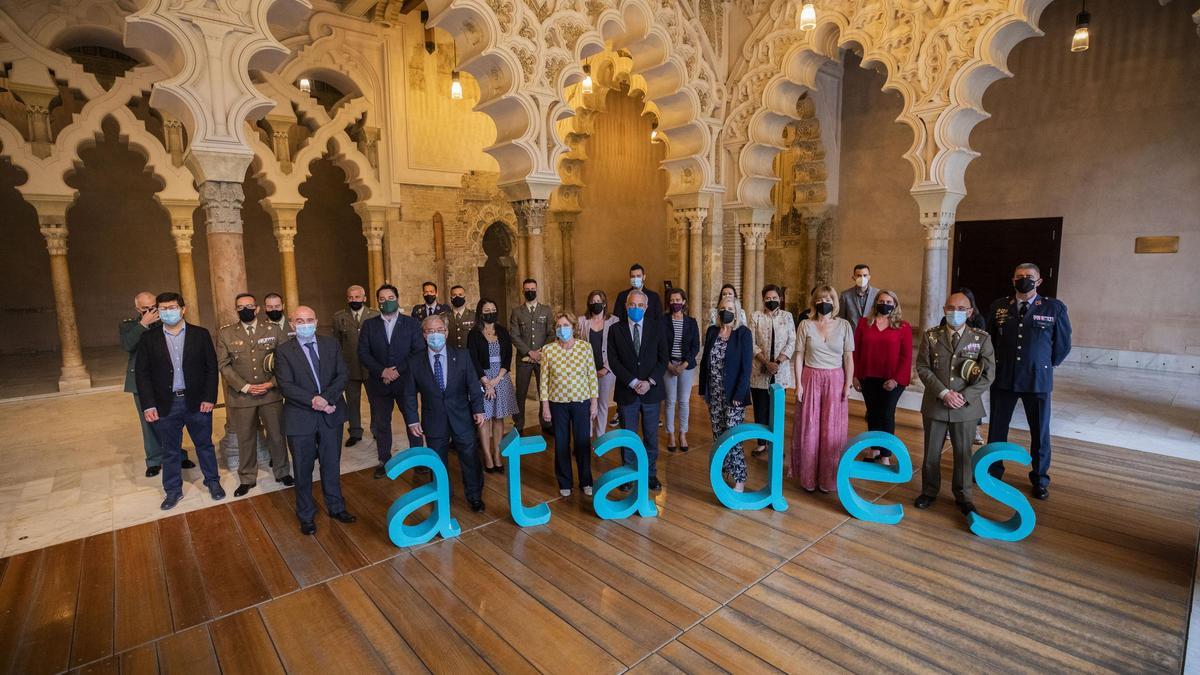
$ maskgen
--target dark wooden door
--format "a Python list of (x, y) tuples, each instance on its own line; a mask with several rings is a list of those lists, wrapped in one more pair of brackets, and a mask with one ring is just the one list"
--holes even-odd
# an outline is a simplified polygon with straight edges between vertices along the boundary
[(1047, 297), (1056, 297), (1062, 226), (1062, 218), (1043, 218), (975, 221), (960, 221), (955, 224), (953, 250), (952, 288), (968, 287), (975, 293), (978, 306), (985, 311), (994, 300), (1013, 294), (1012, 273), (1017, 264), (1031, 262), (1039, 266), (1044, 280), (1038, 292)]

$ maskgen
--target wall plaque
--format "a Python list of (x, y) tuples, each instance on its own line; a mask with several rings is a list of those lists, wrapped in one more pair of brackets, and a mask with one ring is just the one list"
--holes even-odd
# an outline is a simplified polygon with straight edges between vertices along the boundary
[(1135, 238), (1135, 254), (1160, 253), (1177, 253), (1179, 244), (1179, 236), (1144, 236)]

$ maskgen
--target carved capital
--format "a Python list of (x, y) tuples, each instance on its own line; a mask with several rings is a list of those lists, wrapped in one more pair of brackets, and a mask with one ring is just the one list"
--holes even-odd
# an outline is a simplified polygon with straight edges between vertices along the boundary
[(680, 226), (692, 232), (703, 232), (703, 224), (708, 215), (708, 209), (701, 207), (692, 208), (676, 209), (675, 212), (676, 218), (680, 220)]
[(171, 233), (175, 243), (176, 252), (180, 254), (192, 252), (192, 241), (194, 234), (194, 229), (190, 222), (186, 224), (178, 223), (172, 223)]
[(39, 229), (46, 241), (47, 248), (51, 256), (59, 255), (63, 256), (67, 255), (68, 231), (65, 219), (60, 219), (39, 217)]
[(751, 250), (758, 250), (764, 247), (767, 235), (769, 234), (770, 228), (770, 224), (752, 223), (739, 226), (739, 232), (742, 236), (745, 247)]
[(208, 233), (242, 233), (241, 209), (244, 195), (241, 182), (206, 181), (200, 185), (199, 192), (201, 205), (204, 210), (207, 229)]
[(297, 228), (294, 220), (290, 222), (276, 222), (273, 228), (273, 233), (277, 241), (278, 249), (281, 252), (295, 252), (294, 241), (297, 232)]
[(549, 206), (549, 199), (527, 199), (512, 202), (514, 211), (517, 216), (521, 229), (531, 236), (540, 236), (543, 231), (545, 216)]

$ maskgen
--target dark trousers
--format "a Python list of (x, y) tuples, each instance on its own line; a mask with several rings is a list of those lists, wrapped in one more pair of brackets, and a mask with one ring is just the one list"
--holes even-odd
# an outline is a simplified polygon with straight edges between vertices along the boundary
[[(991, 387), (991, 396), (990, 422), (987, 443), (1007, 441), (1012, 416), (1018, 399), (1023, 405), (1031, 435), (1030, 451), (1032, 462), (1029, 477), (1032, 485), (1039, 487), (1047, 487), (1049, 482), (1048, 472), (1051, 461), (1050, 423), (1051, 407), (1051, 393), (1015, 392), (1011, 390)], [(1003, 462), (998, 462), (989, 467), (989, 473), (1000, 479), (1004, 473)]]
[[(516, 386), (516, 392), (518, 411), (514, 418), (515, 425), (519, 433), (523, 433), (525, 426), (525, 413), (529, 388), (532, 378), (535, 382), (536, 386), (540, 387), (541, 375), (541, 369), (540, 364), (521, 361), (517, 363)], [(549, 424), (542, 422), (541, 426), (543, 430), (549, 430)], [(537, 419), (541, 419), (540, 413)]]
[(332, 427), (318, 423), (316, 433), (288, 436), (295, 474), (296, 511), (300, 522), (312, 522), (315, 516), (316, 508), (312, 493), (314, 462), (319, 460), (321, 488), (328, 513), (333, 514), (346, 510), (341, 492), (340, 480), (341, 426)]
[[(868, 430), (873, 431), (881, 431), (894, 434), (895, 428), (895, 414), (898, 401), (905, 388), (901, 385), (897, 385), (893, 390), (888, 391), (883, 388), (885, 378), (860, 378), (861, 390), (866, 409), (865, 413)], [(880, 447), (879, 452), (881, 457), (892, 456), (892, 451)]]
[[(142, 435), (147, 468), (148, 467), (161, 466), (162, 462), (162, 450), (156, 434), (151, 424), (145, 420), (144, 411), (142, 407), (139, 395), (136, 392), (132, 394), (134, 403), (138, 413)], [(186, 458), (186, 453), (182, 453), (182, 458)]]
[(167, 495), (178, 495), (182, 493), (182, 478), (180, 465), (182, 460), (182, 434), (185, 427), (193, 443), (206, 487), (220, 485), (214, 446), (212, 442), (212, 413), (188, 412), (184, 397), (175, 397), (169, 411), (164, 417), (162, 408), (159, 409), (160, 418), (152, 424), (162, 449), (162, 477), (164, 489)]
[[(646, 450), (648, 462), (648, 477), (657, 478), (657, 461), (659, 453), (658, 440), (659, 404), (655, 403), (649, 404), (637, 399), (633, 403), (618, 406), (623, 428), (636, 432), (640, 415), (642, 436)], [(623, 463), (630, 465), (636, 464), (634, 452), (626, 447), (623, 451)]]
[(931, 497), (936, 497), (940, 489), (941, 455), (947, 433), (949, 434), (954, 455), (952, 488), (956, 503), (968, 503), (972, 501), (972, 444), (974, 432), (979, 420), (972, 420), (960, 422), (950, 422), (925, 417), (923, 421), (924, 427), (924, 460), (922, 472), (922, 494)]
[(590, 487), (593, 483), (591, 472), (590, 401), (560, 403), (549, 402), (555, 444), (555, 473), (559, 489), (570, 489), (572, 485), (572, 472), (571, 461), (573, 455), (578, 473), (580, 487)]
[(403, 401), (404, 395), (387, 393), (378, 395), (368, 393), (371, 415), (371, 431), (377, 445), (377, 457), (380, 464), (384, 464), (391, 458), (393, 437), (392, 432), (392, 413), (395, 406), (399, 406), (403, 418), (410, 447), (417, 447), (422, 445), (422, 439), (408, 431), (408, 425), (419, 422), (417, 418), (410, 420), (404, 413)]
[(448, 470), (448, 460), (451, 441), (458, 458), (464, 486), (465, 496), (468, 500), (481, 498), (483, 479), (480, 461), (476, 448), (476, 436), (472, 434), (437, 437), (428, 435), (425, 439), (428, 446), (437, 453)]
[[(770, 390), (765, 388), (752, 388), (750, 389), (753, 414), (753, 419), (755, 423), (769, 426), (771, 422), (771, 403)], [(767, 442), (761, 439), (757, 441), (758, 447), (765, 447)]]
[(362, 380), (348, 380), (344, 393), (344, 399), (346, 403), (347, 419), (349, 426), (349, 438), (361, 439), (363, 435), (363, 429), (361, 419), (361, 396), (364, 385)]

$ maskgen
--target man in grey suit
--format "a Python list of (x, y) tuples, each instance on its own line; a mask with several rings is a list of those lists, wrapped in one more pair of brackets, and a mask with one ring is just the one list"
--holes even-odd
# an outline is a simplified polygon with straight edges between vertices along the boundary
[(316, 509), (312, 494), (312, 476), (315, 461), (319, 459), (322, 490), (325, 504), (330, 517), (342, 523), (353, 523), (357, 518), (346, 511), (340, 488), (340, 459), (342, 426), (345, 414), (342, 396), (347, 380), (347, 370), (337, 340), (330, 336), (316, 336), (317, 318), (311, 307), (299, 306), (293, 311), (292, 321), (297, 337), (276, 347), (276, 379), (285, 398), (284, 421), (295, 470), (296, 508), (302, 534), (311, 535), (316, 531), (314, 519)]
[(859, 319), (866, 315), (875, 303), (878, 289), (870, 285), (871, 274), (869, 266), (865, 264), (856, 264), (852, 273), (855, 285), (841, 292), (839, 301), (840, 311), (840, 317), (850, 322), (852, 327), (857, 327)]
[(949, 434), (954, 454), (952, 487), (956, 502), (964, 515), (976, 510), (971, 499), (972, 478), (971, 474), (972, 444), (975, 428), (984, 414), (982, 397), (995, 376), (995, 356), (989, 333), (967, 326), (967, 320), (973, 311), (970, 300), (961, 293), (955, 293), (948, 298), (944, 306), (946, 324), (925, 330), (921, 337), (915, 369), (925, 388), (921, 409), (924, 425), (924, 463), (922, 473), (922, 494), (915, 499), (915, 507), (925, 509), (935, 500), (940, 488), (940, 460), (945, 438)]
[(367, 306), (365, 290), (362, 286), (354, 285), (347, 289), (347, 308), (337, 311), (333, 317), (334, 335), (337, 339), (347, 366), (348, 380), (344, 396), (347, 407), (347, 417), (349, 424), (349, 436), (345, 446), (350, 447), (361, 441), (363, 434), (361, 418), (361, 395), (364, 383), (370, 375), (367, 370), (361, 363), (358, 356), (359, 334), (363, 321), (379, 315), (379, 311)]
[[(553, 329), (550, 306), (537, 302), (538, 284), (535, 279), (525, 279), (523, 283), (523, 295), (525, 302), (510, 311), (510, 333), (512, 342), (517, 352), (517, 361), (516, 394), (518, 401), (518, 413), (513, 417), (519, 433), (524, 429), (526, 401), (531, 378), (535, 378), (540, 388), (541, 368), (541, 348), (553, 339)], [(551, 433), (551, 426), (542, 420), (542, 433)]]

